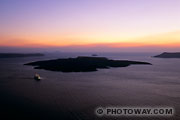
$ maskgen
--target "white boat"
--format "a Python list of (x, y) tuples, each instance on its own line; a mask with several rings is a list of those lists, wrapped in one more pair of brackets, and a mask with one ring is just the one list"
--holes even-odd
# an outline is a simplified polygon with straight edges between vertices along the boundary
[(41, 79), (40, 75), (36, 73), (34, 76), (34, 79), (37, 80), (41, 80)]

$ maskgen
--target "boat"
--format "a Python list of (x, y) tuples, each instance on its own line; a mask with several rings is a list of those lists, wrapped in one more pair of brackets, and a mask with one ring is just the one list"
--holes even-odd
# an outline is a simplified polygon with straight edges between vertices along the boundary
[(34, 79), (37, 80), (41, 80), (41, 79), (40, 75), (36, 73), (34, 76)]

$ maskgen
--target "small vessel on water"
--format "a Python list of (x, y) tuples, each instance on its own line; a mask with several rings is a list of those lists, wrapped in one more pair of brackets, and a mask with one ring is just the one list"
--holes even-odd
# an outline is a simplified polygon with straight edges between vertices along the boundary
[(34, 76), (34, 79), (37, 80), (41, 80), (41, 79), (40, 75), (36, 73)]

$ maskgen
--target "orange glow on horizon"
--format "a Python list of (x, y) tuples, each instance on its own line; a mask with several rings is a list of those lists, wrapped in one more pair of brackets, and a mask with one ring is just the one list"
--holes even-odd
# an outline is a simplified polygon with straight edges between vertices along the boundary
[(113, 1), (109, 0), (95, 0), (77, 1), (73, 0), (67, 1), (68, 0), (46, 1), (40, 1), (34, 0), (28, 1), (21, 1), (15, 0), (10, 2), (6, 0), (4, 1), (0, 1), (0, 16), (2, 16), (0, 23), (0, 47), (13, 47), (30, 48), (65, 47), (70, 50), (73, 48), (84, 48), (88, 47), (100, 49), (104, 47), (109, 48), (141, 48), (146, 49), (146, 47), (162, 47), (165, 49), (169, 47), (179, 47), (175, 50), (180, 50), (180, 22), (180, 2), (176, 0), (172, 2), (171, 0), (157, 1), (142, 1), (134, 0), (128, 1), (117, 0)]
[[(123, 38), (117, 38), (110, 36), (105, 36), (101, 37), (97, 36), (72, 36), (66, 37), (69, 35), (59, 36), (61, 37), (49, 36), (28, 36), (30, 37), (24, 36), (25, 39), (22, 37), (18, 39), (11, 39), (5, 36), (3, 37), (4, 36), (1, 37), (0, 46), (19, 47), (68, 47), (72, 46), (85, 47), (89, 47), (102, 46), (115, 48), (120, 47), (141, 47), (150, 46), (169, 47), (176, 47), (180, 46), (180, 31), (175, 31), (177, 32), (172, 32), (154, 35), (136, 38), (126, 39), (125, 37)], [(14, 36), (11, 37), (14, 38)]]
[(31, 44), (24, 43), (20, 44), (7, 44), (9, 45), (4, 44), (4, 46), (2, 43), (1, 47), (20, 47), (24, 48), (29, 47), (31, 48), (36, 47), (40, 48), (43, 47), (41, 48), (46, 47), (84, 47), (91, 48), (100, 46), (104, 47), (117, 48), (121, 48), (136, 47), (180, 47), (180, 43), (169, 43), (171, 44), (167, 43), (161, 44), (162, 43), (157, 44), (153, 44), (141, 43), (104, 43), (88, 44), (89, 43), (85, 44), (67, 44), (61, 45), (63, 44), (56, 44), (58, 43), (54, 44), (53, 43), (49, 44), (50, 43), (45, 44), (39, 43), (40, 44), (35, 43), (37, 44)]

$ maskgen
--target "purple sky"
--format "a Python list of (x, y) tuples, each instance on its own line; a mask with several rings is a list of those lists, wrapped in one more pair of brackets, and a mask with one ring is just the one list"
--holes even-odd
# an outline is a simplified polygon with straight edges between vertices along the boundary
[[(180, 40), (178, 35), (180, 32), (180, 0), (0, 0), (0, 14), (1, 18), (0, 25), (0, 46), (28, 46), (39, 45), (52, 46), (56, 44), (60, 46), (69, 45), (89, 44), (110, 43), (118, 43), (137, 44), (153, 45), (155, 44), (160, 45), (165, 43), (170, 45), (180, 44)], [(149, 36), (159, 36), (157, 37), (153, 37), (152, 41)], [(177, 33), (172, 35), (171, 32)], [(178, 36), (175, 38), (172, 36)]]

